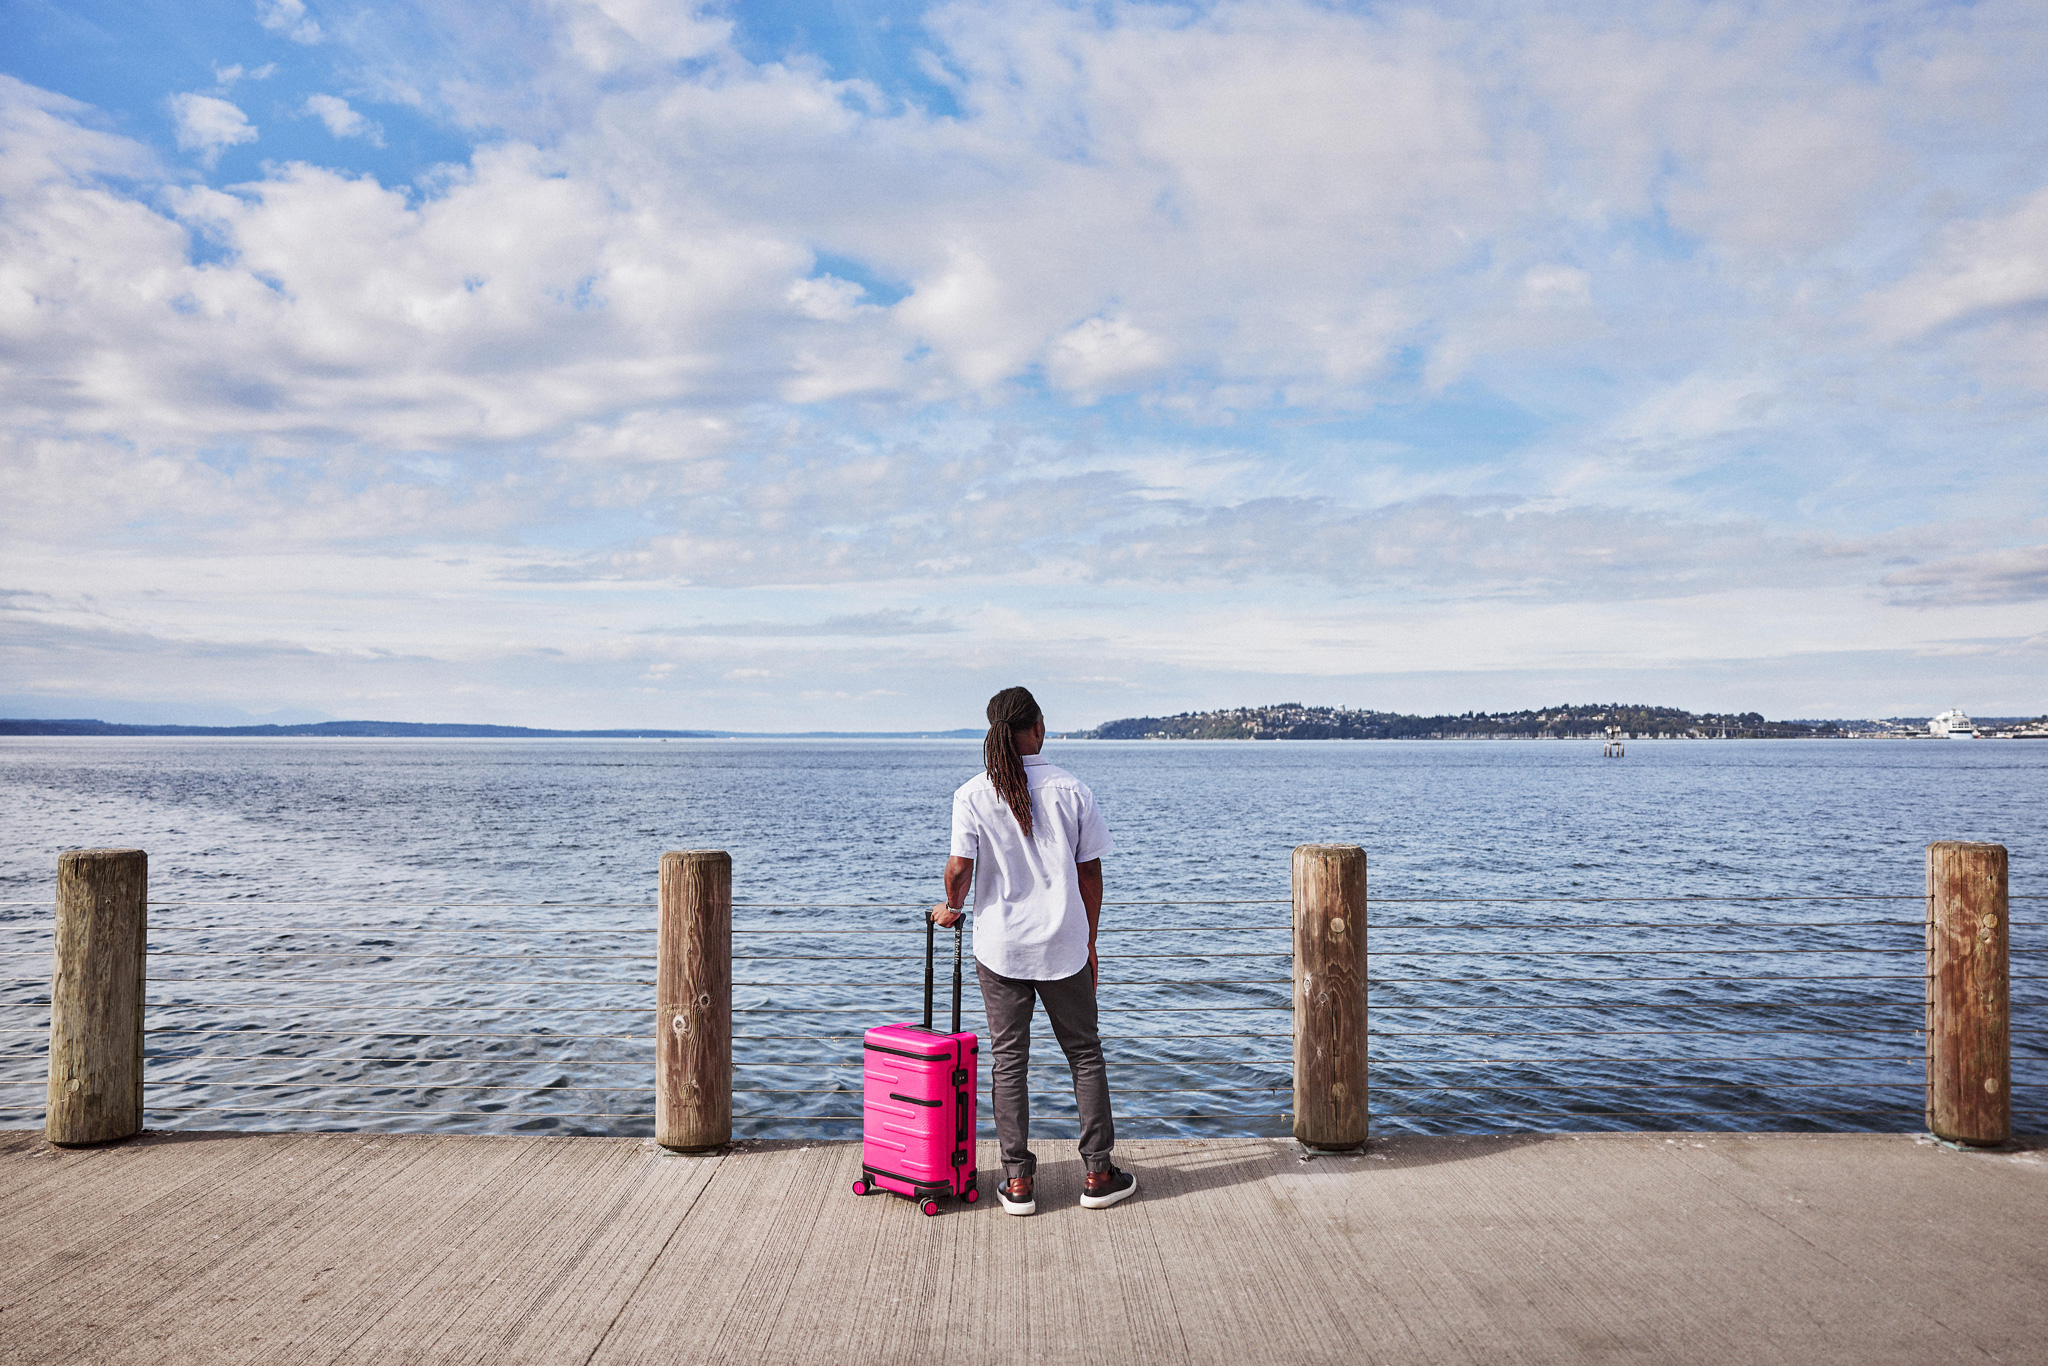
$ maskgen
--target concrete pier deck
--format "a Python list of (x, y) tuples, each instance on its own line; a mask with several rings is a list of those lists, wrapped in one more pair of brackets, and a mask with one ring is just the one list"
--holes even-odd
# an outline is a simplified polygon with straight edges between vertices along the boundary
[(1379, 1140), (1365, 1156), (1306, 1160), (1291, 1142), (1267, 1140), (1133, 1142), (1118, 1149), (1143, 1182), (1139, 1197), (1107, 1212), (1081, 1210), (1071, 1143), (1043, 1142), (1037, 1217), (1012, 1219), (988, 1203), (925, 1219), (907, 1201), (850, 1194), (858, 1154), (846, 1144), (755, 1144), (718, 1157), (674, 1157), (636, 1139), (300, 1134), (151, 1134), (103, 1150), (57, 1151), (32, 1132), (0, 1131), (0, 1360), (8, 1363), (645, 1362), (1346, 1362), (2048, 1362), (2048, 1152), (1962, 1153), (1907, 1136), (1596, 1135)]

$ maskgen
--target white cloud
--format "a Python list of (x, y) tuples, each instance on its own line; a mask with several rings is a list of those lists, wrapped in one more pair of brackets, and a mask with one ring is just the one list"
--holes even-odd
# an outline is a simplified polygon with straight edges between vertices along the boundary
[(1089, 318), (1053, 341), (1046, 359), (1047, 374), (1056, 386), (1090, 401), (1105, 390), (1155, 370), (1165, 359), (1165, 350), (1160, 341), (1123, 315)]
[(1906, 278), (1870, 298), (1870, 311), (1873, 323), (1888, 335), (1910, 338), (1944, 327), (1989, 322), (2018, 312), (2039, 312), (2048, 307), (2048, 187), (2043, 187), (2003, 211), (1979, 219), (1951, 224), (1943, 229), (1928, 259)]
[[(805, 60), (749, 62), (722, 16), (687, 6), (559, 0), (515, 11), (455, 2), (407, 17), (364, 88), (477, 138), (468, 162), (409, 183), (284, 162), (225, 189), (165, 175), (83, 106), (0, 78), (0, 370), (14, 534), (31, 547), (85, 503), (178, 549), (108, 561), (100, 586), (177, 578), (196, 635), (244, 613), (290, 640), (313, 573), (234, 606), (177, 567), (215, 538), (300, 547), (321, 572), (449, 591), (409, 636), (334, 605), (320, 628), (361, 648), (453, 649), (522, 630), (513, 605), (601, 598), (620, 633), (681, 621), (833, 623), (922, 607), (932, 622), (1119, 593), (1145, 605), (1065, 618), (1070, 636), (1147, 642), (1102, 675), (1135, 680), (1248, 597), (1277, 621), (1335, 596), (1379, 602), (1421, 663), (1539, 657), (1505, 604), (1546, 605), (1545, 632), (1596, 619), (1592, 603), (1703, 603), (1700, 632), (1752, 641), (1733, 603), (1769, 582), (1827, 603), (1806, 642), (1929, 641), (1942, 593), (2002, 640), (2037, 582), (2038, 532), (1958, 530), (1973, 504), (2038, 500), (2048, 194), (2023, 150), (2048, 105), (2048, 64), (2024, 3), (1861, 16), (1820, 4), (1741, 12), (1680, 3), (1655, 15), (1520, 7), (1349, 10), (1288, 0), (1238, 0), (1193, 11), (973, 2), (932, 11), (927, 34), (958, 111), (941, 115)], [(686, 687), (818, 683), (747, 652), (797, 647), (764, 634), (707, 637), (619, 669)], [(258, 132), (223, 92), (260, 73), (220, 67), (220, 90), (173, 97), (180, 145), (209, 161)], [(1487, 649), (1461, 653), (1387, 604), (1407, 598), (1483, 620)], [(370, 41), (277, 0), (258, 14), (288, 38)], [(303, 106), (337, 138), (376, 138), (375, 124), (324, 93)], [(565, 609), (534, 637), (607, 659), (593, 627)], [(840, 663), (936, 640), (849, 634)], [(1901, 526), (1952, 549), (1872, 549), (1871, 529)], [(52, 592), (75, 567), (53, 539), (34, 585)]]
[(181, 149), (198, 151), (210, 166), (225, 148), (257, 140), (258, 132), (240, 108), (225, 99), (196, 93), (183, 93), (170, 96), (168, 104), (176, 126), (176, 142)]
[(863, 307), (864, 289), (857, 284), (828, 275), (792, 281), (785, 296), (790, 305), (803, 315), (818, 321), (843, 322), (855, 318)]
[(1771, 377), (1756, 373), (1719, 375), (1700, 372), (1660, 389), (1633, 410), (1618, 415), (1608, 429), (1612, 438), (1641, 457), (1665, 463), (1695, 452), (1714, 451), (1712, 443), (1727, 436), (1758, 432), (1777, 400)]
[(240, 64), (224, 66), (216, 64), (212, 67), (218, 89), (224, 91), (244, 79), (259, 81), (266, 80), (275, 75), (278, 68), (275, 63), (267, 63), (254, 68), (246, 68)]
[(2035, 393), (2048, 391), (2048, 187), (2041, 188), (1996, 211), (1941, 228), (1926, 256), (1908, 276), (1868, 297), (1864, 311), (1878, 335), (1914, 349), (1939, 348), (1964, 361), (1977, 373)]
[[(947, 10), (938, 21), (968, 114), (958, 121), (866, 107), (849, 88), (795, 67), (750, 67), (720, 46), (727, 22), (656, 7), (556, 5), (563, 58), (581, 69), (580, 26), (596, 24), (649, 52), (714, 60), (713, 75), (638, 74), (564, 99), (565, 121), (542, 141), (486, 144), (470, 170), (413, 202), (311, 167), (283, 167), (239, 194), (177, 197), (181, 223), (219, 238), (241, 270), (196, 273), (188, 291), (173, 260), (149, 277), (194, 308), (144, 329), (166, 343), (155, 362), (130, 349), (130, 385), (202, 346), (250, 360), (240, 422), (273, 430), (281, 416), (372, 436), (385, 427), (374, 394), (429, 431), (521, 432), (699, 395), (818, 402), (857, 393), (928, 403), (991, 394), (1034, 371), (1079, 402), (1130, 392), (1167, 411), (1224, 416), (1281, 402), (1342, 412), (1415, 395), (1459, 382), (1500, 383), (1541, 362), (1655, 368), (1696, 388), (1720, 358), (1702, 352), (1700, 329), (1739, 348), (1751, 334), (1825, 328), (1813, 300), (1749, 275), (1819, 250), (1810, 279), (1840, 293), (1845, 266), (1823, 255), (1871, 204), (1864, 181), (1754, 193), (1757, 156), (1835, 165), (1837, 142), (1871, 127), (1868, 85), (1784, 68), (1805, 21), (1638, 31), (1528, 16), (1529, 56), (1478, 41), (1474, 25), (1437, 16), (1363, 17), (1282, 3), (1223, 5), (1182, 25), (1027, 7)], [(1655, 214), (1660, 198), (1738, 272), (1644, 255), (1624, 219)], [(178, 96), (182, 142), (209, 155), (256, 135), (242, 111), (213, 95)], [(901, 303), (877, 307), (853, 283), (803, 269), (820, 246), (913, 285)], [(1848, 132), (1757, 139), (1738, 112), (1743, 99)], [(306, 103), (336, 137), (374, 137), (376, 127), (343, 100), (322, 93)], [(2023, 266), (2031, 219), (2002, 227), (2013, 248), (1975, 271), (1993, 284)], [(1928, 315), (1924, 272), (1903, 285), (1891, 313)], [(201, 398), (199, 424), (216, 427), (238, 410)], [(1790, 202), (1796, 226), (1771, 230), (1765, 219)], [(1894, 102), (1882, 123), (1914, 116)]]
[(669, 63), (700, 57), (717, 49), (730, 36), (731, 22), (668, 0), (550, 0), (550, 8), (559, 16), (569, 49), (594, 72), (609, 73), (648, 62)]
[(1939, 559), (1886, 573), (1882, 583), (1896, 591), (1894, 600), (1902, 604), (1938, 607), (1972, 604), (2030, 603), (2048, 600), (2048, 543), (2004, 548), (1963, 556)]
[[(336, 191), (327, 219), (307, 216), (322, 173), (282, 168), (240, 205), (184, 215), (218, 233), (267, 239), (270, 277), (284, 283), (301, 325), (361, 303), (323, 297), (305, 262), (331, 249), (389, 263), (383, 273), (477, 355), (505, 356), (510, 284), (539, 289), (611, 322), (549, 337), (578, 357), (529, 387), (520, 366), (499, 371), (497, 398), (517, 409), (568, 399), (567, 421), (600, 412), (612, 382), (627, 402), (749, 385), (753, 396), (814, 403), (860, 393), (916, 401), (982, 400), (1035, 371), (1080, 403), (1129, 392), (1166, 409), (1219, 417), (1280, 403), (1344, 412), (1554, 364), (1706, 369), (1701, 337), (1810, 333), (1843, 312), (1848, 231), (1870, 231), (1875, 180), (1769, 183), (1756, 158), (1836, 166), (1838, 140), (1869, 136), (1871, 93), (1855, 81), (1782, 69), (1809, 23), (1638, 33), (1530, 15), (1528, 55), (1478, 41), (1474, 25), (1441, 17), (1358, 17), (1279, 1), (1221, 6), (1181, 25), (1036, 8), (947, 10), (938, 18), (968, 115), (936, 121), (913, 109), (871, 109), (858, 90), (798, 67), (748, 65), (721, 44), (728, 22), (655, 7), (556, 5), (558, 61), (533, 73), (557, 126), (483, 148), (472, 173), (394, 215), (372, 195)], [(635, 50), (712, 62), (701, 76), (639, 66), (609, 82), (572, 85), (591, 24)], [(504, 221), (539, 222), (575, 203), (580, 223), (543, 229), (552, 279), (533, 278), (525, 244), (493, 228), (418, 250), (488, 198)], [(892, 307), (795, 263), (822, 249), (912, 285)], [(1634, 243), (1660, 211), (1706, 242), (1694, 259), (1663, 259)], [(191, 138), (213, 149), (255, 131), (221, 100), (193, 107)], [(323, 93), (306, 104), (338, 138), (376, 136), (362, 113)], [(1835, 130), (1757, 140), (1741, 111), (1753, 105)], [(720, 360), (688, 343), (706, 324), (692, 304), (723, 294), (716, 310), (746, 335), (720, 335)], [(1808, 292), (1788, 292), (1772, 272), (1803, 252), (1812, 258)], [(748, 257), (764, 270), (713, 267)], [(476, 412), (472, 375), (459, 402)]]
[(319, 23), (308, 15), (304, 0), (257, 0), (255, 11), (258, 22), (265, 29), (303, 45), (319, 44), (324, 36)]
[[(34, 197), (42, 188), (53, 185), (88, 185), (107, 177), (138, 178), (161, 174), (153, 156), (141, 144), (87, 125), (93, 113), (91, 107), (0, 73), (0, 198)], [(4, 222), (31, 237), (50, 214), (49, 209), (41, 204)]]
[(1018, 317), (1019, 312), (1043, 311), (1043, 301), (1011, 299), (1003, 276), (977, 247), (960, 241), (948, 244), (940, 261), (934, 262), (932, 272), (918, 279), (911, 295), (896, 306), (895, 315), (917, 340), (935, 348), (958, 381), (972, 391), (985, 389), (1020, 372), (1034, 348), (1043, 320)]
[(1524, 299), (1529, 306), (1548, 309), (1582, 307), (1589, 302), (1591, 277), (1585, 270), (1553, 264), (1534, 266), (1523, 274), (1521, 284)]
[(918, 609), (887, 609), (837, 617), (815, 622), (785, 622), (755, 621), (699, 624), (691, 627), (659, 628), (650, 633), (672, 638), (719, 637), (808, 638), (826, 636), (884, 637), (954, 633), (964, 629), (956, 623), (942, 618), (928, 618)]
[(382, 130), (379, 126), (351, 107), (345, 99), (329, 95), (316, 93), (308, 97), (304, 107), (307, 113), (319, 118), (334, 138), (362, 138), (377, 146), (383, 146)]

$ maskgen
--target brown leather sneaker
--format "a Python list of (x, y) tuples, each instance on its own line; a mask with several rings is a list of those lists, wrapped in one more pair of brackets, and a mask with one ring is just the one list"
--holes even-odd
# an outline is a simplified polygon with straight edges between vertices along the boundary
[(1085, 1208), (1106, 1208), (1134, 1194), (1137, 1188), (1137, 1180), (1133, 1174), (1119, 1169), (1113, 1165), (1105, 1171), (1085, 1173), (1084, 1190), (1079, 1203)]
[(1006, 1212), (1012, 1215), (1022, 1216), (1034, 1214), (1036, 1208), (1033, 1193), (1034, 1180), (1031, 1176), (1011, 1178), (998, 1187), (999, 1201)]

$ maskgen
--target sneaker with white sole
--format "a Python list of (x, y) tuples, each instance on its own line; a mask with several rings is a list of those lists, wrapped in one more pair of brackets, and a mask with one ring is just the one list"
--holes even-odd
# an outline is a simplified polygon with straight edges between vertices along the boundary
[(1090, 1172), (1086, 1174), (1080, 1204), (1085, 1208), (1096, 1209), (1109, 1207), (1127, 1198), (1136, 1192), (1138, 1183), (1134, 1173), (1118, 1169), (1113, 1165), (1104, 1172)]
[(1034, 1215), (1036, 1207), (1033, 1195), (1033, 1177), (1016, 1177), (1001, 1183), (997, 1189), (999, 1201), (1006, 1213), (1017, 1216)]

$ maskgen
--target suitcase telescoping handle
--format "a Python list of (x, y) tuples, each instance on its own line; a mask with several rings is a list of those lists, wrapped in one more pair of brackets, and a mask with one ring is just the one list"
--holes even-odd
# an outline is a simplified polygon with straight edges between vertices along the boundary
[[(956, 1034), (960, 1032), (962, 989), (963, 985), (962, 966), (964, 939), (964, 915), (955, 924), (956, 937), (951, 1020), (951, 1033)], [(925, 918), (927, 933), (923, 1026), (928, 1030), (932, 1029), (933, 1015), (935, 939), (935, 924), (928, 912)]]

